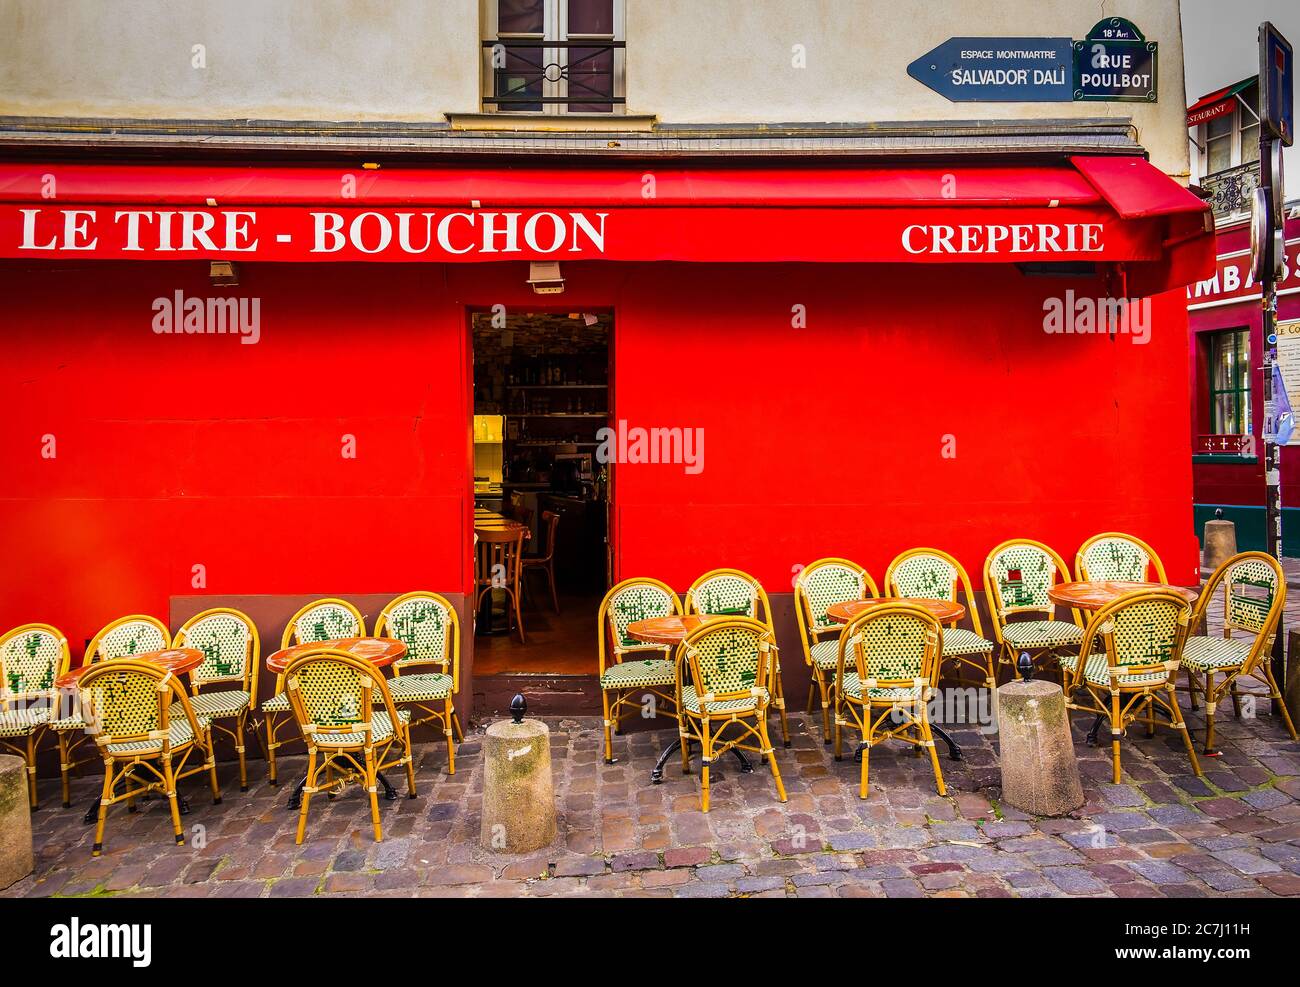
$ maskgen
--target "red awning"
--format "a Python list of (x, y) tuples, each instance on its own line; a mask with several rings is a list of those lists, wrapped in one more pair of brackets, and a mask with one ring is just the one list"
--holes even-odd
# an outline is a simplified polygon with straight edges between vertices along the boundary
[[(968, 163), (843, 167), (660, 167), (656, 165), (574, 168), (527, 166), (398, 168), (202, 165), (0, 163), (0, 258), (200, 259), (283, 261), (487, 261), (548, 259), (658, 261), (958, 262), (1091, 261), (1121, 265), (1167, 265), (1171, 242), (1182, 243), (1192, 226), (1204, 233), (1208, 210), (1199, 200), (1139, 157), (1076, 157), (1066, 161), (1025, 165)], [(1204, 235), (1207, 264), (1213, 268), (1213, 237)], [(1181, 264), (1150, 283), (1183, 273)]]
[(1235, 104), (1235, 96), (1256, 81), (1256, 77), (1250, 77), (1233, 85), (1225, 87), (1202, 97), (1186, 110), (1188, 127), (1194, 127), (1231, 112)]

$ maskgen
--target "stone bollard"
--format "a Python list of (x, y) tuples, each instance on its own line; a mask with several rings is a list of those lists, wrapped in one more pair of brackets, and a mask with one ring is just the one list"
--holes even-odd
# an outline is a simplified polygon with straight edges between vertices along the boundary
[[(1237, 553), (1237, 545), (1234, 522), (1222, 520), (1220, 516), (1215, 519), (1207, 521), (1204, 526), (1202, 565), (1205, 569), (1213, 570)], [(1221, 510), (1217, 513), (1221, 515)]]
[(511, 703), (512, 721), (498, 721), (487, 728), (483, 744), (484, 784), (480, 840), (483, 847), (494, 852), (523, 853), (546, 847), (555, 840), (557, 828), (548, 727), (537, 720), (525, 721), (526, 703), (520, 694)]
[(34, 868), (34, 863), (28, 782), (25, 760), (11, 755), (0, 755), (0, 890), (7, 888), (31, 873)]
[[(997, 689), (1000, 755), (1002, 778), (1002, 801), (1025, 812), (1040, 816), (1058, 816), (1072, 811), (1084, 803), (1077, 761), (1072, 742), (1063, 691), (1056, 683), (1026, 679), (1022, 681), (1011, 681)], [(1030, 663), (1022, 661), (1022, 670)]]

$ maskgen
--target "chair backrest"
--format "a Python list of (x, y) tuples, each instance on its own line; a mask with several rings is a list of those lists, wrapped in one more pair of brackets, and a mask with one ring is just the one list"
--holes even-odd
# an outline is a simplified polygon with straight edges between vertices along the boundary
[(256, 626), (248, 615), (236, 609), (223, 607), (208, 609), (191, 617), (177, 631), (172, 646), (196, 649), (204, 654), (204, 662), (190, 672), (191, 684), (196, 693), (203, 685), (212, 683), (240, 682), (245, 690), (255, 696), (260, 654), (260, 641)]
[(942, 628), (933, 614), (913, 604), (900, 601), (873, 607), (858, 616), (847, 626), (840, 640), (837, 668), (837, 682), (843, 682), (845, 674), (851, 671), (856, 673), (864, 691), (868, 689), (921, 688), (923, 698), (936, 682), (942, 646)]
[(560, 516), (558, 512), (546, 510), (542, 512), (541, 516), (544, 533), (544, 551), (541, 557), (542, 561), (548, 561), (553, 558), (556, 544), (557, 533)]
[(112, 621), (101, 629), (91, 640), (86, 650), (83, 663), (88, 664), (101, 660), (123, 657), (170, 648), (171, 634), (166, 624), (154, 617), (146, 615), (129, 615)]
[(598, 649), (600, 674), (605, 671), (610, 649), (617, 656), (627, 649), (644, 648), (646, 643), (627, 635), (627, 626), (633, 622), (659, 617), (677, 615), (682, 612), (682, 604), (674, 591), (665, 583), (649, 577), (638, 577), (624, 580), (609, 589), (601, 603), (598, 613)]
[(156, 665), (124, 657), (114, 661), (97, 663), (89, 667), (78, 682), (81, 715), (86, 725), (86, 732), (92, 735), (98, 745), (134, 743), (160, 743), (164, 753), (170, 748), (169, 730), (171, 719), (179, 705), (197, 738), (201, 731), (178, 677)]
[(1043, 543), (1027, 539), (1013, 539), (1000, 544), (990, 552), (984, 563), (984, 585), (990, 612), (998, 629), (1004, 624), (1006, 615), (1024, 612), (1054, 613), (1055, 606), (1048, 596), (1048, 590), (1058, 581), (1070, 581), (1070, 575), (1061, 556)]
[(1251, 670), (1262, 655), (1269, 651), (1286, 601), (1286, 578), (1279, 561), (1264, 552), (1244, 552), (1233, 556), (1220, 565), (1211, 575), (1198, 599), (1193, 618), (1193, 627), (1201, 623), (1215, 595), (1221, 588), (1223, 592), (1223, 637), (1231, 637), (1233, 631), (1241, 630), (1256, 638), (1245, 667), (1247, 671)]
[(794, 586), (797, 621), (804, 641), (815, 643), (820, 635), (840, 632), (844, 626), (828, 617), (827, 610), (831, 605), (878, 595), (879, 591), (873, 579), (861, 565), (843, 558), (830, 557), (813, 561), (798, 572)]
[(54, 684), (58, 677), (70, 669), (70, 653), (65, 635), (51, 625), (40, 623), (30, 623), (11, 629), (0, 636), (0, 711), (42, 700), (57, 701), (57, 691)]
[(736, 569), (722, 568), (710, 571), (697, 578), (685, 594), (685, 609), (687, 613), (693, 613), (749, 617), (770, 625), (771, 615), (766, 594), (762, 586), (752, 575)]
[(366, 744), (373, 738), (373, 699), (376, 692), (383, 700), (382, 707), (396, 725), (397, 713), (382, 673), (371, 664), (345, 651), (322, 648), (310, 650), (294, 659), (284, 671), (286, 692), (296, 720), (305, 737), (328, 740), (332, 735), (363, 734)]
[(970, 618), (974, 632), (979, 635), (983, 633), (978, 609), (975, 604), (971, 584), (966, 570), (953, 555), (938, 549), (923, 547), (903, 551), (890, 563), (885, 575), (886, 593), (894, 596), (947, 600), (960, 603), (959, 593), (965, 596), (965, 608)]
[(682, 646), (690, 676), (702, 709), (707, 710), (709, 704), (754, 696), (754, 690), (767, 688), (771, 664), (770, 653), (774, 643), (773, 633), (767, 625), (748, 617), (733, 617), (703, 624), (687, 637)]
[[(1112, 685), (1162, 685), (1176, 674), (1191, 621), (1192, 605), (1173, 590), (1149, 589), (1126, 593), (1104, 605), (1091, 616), (1085, 629), (1080, 655), (1091, 655), (1102, 651), (1106, 654)], [(1079, 661), (1074, 670), (1073, 685), (1077, 687), (1085, 678), (1087, 662)]]
[(290, 618), (282, 635), (281, 650), (296, 644), (314, 643), (321, 641), (365, 636), (365, 621), (359, 610), (352, 604), (337, 598), (323, 598), (305, 605)]
[(521, 562), (523, 543), (527, 529), (522, 527), (508, 528), (497, 529), (476, 529), (475, 562), (476, 584), (481, 587), (494, 586), (503, 577), (512, 588), (517, 579)]
[(1091, 537), (1083, 543), (1076, 554), (1075, 575), (1078, 580), (1109, 580), (1139, 582), (1148, 581), (1153, 574), (1156, 582), (1166, 583), (1166, 574), (1162, 562), (1150, 546), (1134, 536), (1118, 532), (1105, 532)]
[(376, 618), (373, 632), (376, 637), (394, 637), (406, 646), (406, 655), (393, 664), (398, 668), (419, 665), (437, 665), (443, 674), (449, 674), (453, 680), (453, 693), (459, 689), (459, 626), (457, 611), (446, 598), (434, 592), (416, 591), (398, 597), (388, 603)]

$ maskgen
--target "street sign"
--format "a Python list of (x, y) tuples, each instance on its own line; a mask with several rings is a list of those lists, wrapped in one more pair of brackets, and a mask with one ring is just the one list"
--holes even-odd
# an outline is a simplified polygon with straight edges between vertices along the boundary
[(908, 65), (908, 75), (952, 101), (1019, 102), (1072, 101), (1071, 60), (1071, 38), (1011, 38), (959, 37), (949, 39)]
[(1083, 41), (1074, 41), (1073, 99), (1077, 101), (1126, 101), (1155, 102), (1158, 98), (1158, 42), (1148, 42), (1137, 27), (1124, 18), (1114, 17), (1098, 22)]
[(1293, 50), (1291, 45), (1270, 22), (1263, 22), (1259, 30), (1260, 56), (1260, 119), (1263, 132), (1280, 140), (1284, 146), (1292, 146), (1294, 134), (1294, 93)]

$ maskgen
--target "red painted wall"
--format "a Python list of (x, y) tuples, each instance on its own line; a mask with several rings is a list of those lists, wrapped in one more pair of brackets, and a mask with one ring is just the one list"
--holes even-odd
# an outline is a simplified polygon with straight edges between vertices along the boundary
[[(673, 465), (621, 466), (617, 478), (618, 576), (654, 574), (683, 589), (700, 571), (725, 564), (749, 569), (775, 593), (788, 592), (793, 567), (829, 553), (857, 558), (879, 578), (893, 553), (924, 542), (953, 550), (977, 579), (986, 550), (1013, 534), (1044, 539), (1068, 557), (1087, 534), (1126, 529), (1151, 541), (1177, 580), (1194, 580), (1189, 439), (1179, 426), (1190, 396), (1183, 368), (1188, 325), (1180, 291), (1157, 299), (1152, 341), (1043, 334), (1042, 298), (1086, 282), (1022, 277), (1013, 267), (777, 265), (567, 264), (563, 311), (615, 308), (615, 413), (633, 425), (703, 427), (706, 469), (696, 477)], [(107, 262), (37, 265), (0, 263), (6, 315), (0, 337), (0, 457), (5, 477), (0, 512), (0, 625), (49, 620), (67, 631), (74, 649), (106, 620), (134, 610), (166, 615), (171, 595), (191, 595), (191, 566), (206, 566), (208, 594), (336, 594), (468, 589), (470, 490), (467, 307), (542, 308), (525, 283), (526, 265), (247, 265), (234, 295), (261, 298), (261, 341), (253, 346), (220, 336), (157, 336), (151, 331), (152, 300), (175, 292), (210, 295), (205, 264)], [(340, 457), (342, 435), (357, 436), (357, 459)], [(56, 436), (57, 459), (40, 458), (44, 434)], [(956, 459), (940, 456), (945, 434), (956, 438)], [(806, 328), (791, 327), (794, 305), (806, 306)]]

